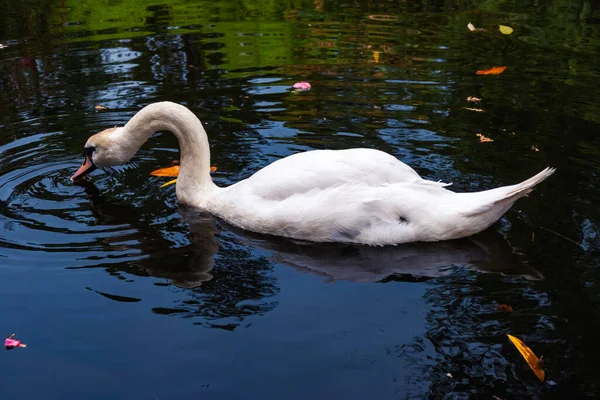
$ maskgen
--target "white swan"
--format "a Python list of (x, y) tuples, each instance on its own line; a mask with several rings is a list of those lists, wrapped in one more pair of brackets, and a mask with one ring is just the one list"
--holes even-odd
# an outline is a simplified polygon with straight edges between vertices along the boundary
[(138, 112), (125, 126), (108, 129), (90, 137), (85, 146), (85, 161), (71, 179), (75, 180), (98, 168), (120, 165), (128, 161), (151, 135), (158, 131), (170, 131), (176, 136), (180, 147), (180, 171), (176, 185), (176, 194), (181, 203), (203, 209), (235, 226), (255, 232), (317, 242), (344, 242), (374, 245), (386, 245), (420, 241), (439, 241), (469, 236), (484, 230), (500, 218), (516, 200), (528, 194), (534, 187), (552, 174), (555, 169), (548, 168), (519, 184), (475, 193), (455, 193), (444, 188), (447, 184), (422, 179), (413, 169), (386, 153), (377, 150), (361, 148), (344, 150), (318, 150), (295, 154), (272, 163), (245, 180), (224, 188), (214, 185), (210, 175), (210, 153), (207, 135), (199, 119), (184, 106), (169, 102), (150, 104)]

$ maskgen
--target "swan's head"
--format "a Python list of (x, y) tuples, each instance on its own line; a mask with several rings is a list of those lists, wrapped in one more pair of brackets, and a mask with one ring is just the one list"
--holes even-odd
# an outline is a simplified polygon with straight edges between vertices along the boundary
[(131, 135), (125, 135), (125, 129), (122, 127), (116, 127), (105, 130), (94, 135), (89, 138), (85, 145), (84, 152), (84, 160), (82, 165), (70, 179), (74, 181), (83, 177), (98, 168), (102, 168), (121, 165), (127, 162), (135, 153), (138, 147), (134, 143), (130, 143), (132, 138)]

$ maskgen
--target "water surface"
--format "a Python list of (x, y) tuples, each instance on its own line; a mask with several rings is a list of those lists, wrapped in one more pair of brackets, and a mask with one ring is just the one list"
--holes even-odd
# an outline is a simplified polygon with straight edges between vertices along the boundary
[[(2, 334), (16, 333), (29, 347), (4, 353), (0, 360), (0, 394), (6, 399), (123, 398), (380, 398), (571, 398), (598, 395), (600, 314), (599, 236), (600, 74), (600, 8), (592, 1), (322, 1), (38, 1), (2, 2), (0, 33), (0, 322)], [(83, 144), (92, 133), (126, 122), (140, 107), (163, 99), (183, 103), (201, 118), (210, 137), (215, 182), (224, 186), (244, 178), (278, 158), (309, 149), (363, 147), (382, 149), (405, 161), (426, 178), (453, 182), (453, 191), (475, 191), (518, 182), (551, 165), (559, 171), (482, 235), (458, 241), (380, 248), (340, 245), (309, 245), (248, 234), (178, 206), (173, 187), (159, 188), (166, 181), (149, 173), (178, 159), (177, 143), (170, 134), (156, 134), (127, 165), (96, 173), (77, 185), (68, 180), (80, 163)], [(544, 360), (549, 384), (538, 382), (505, 334), (520, 336)], [(313, 85), (309, 92), (293, 93), (290, 86), (304, 79)], [(477, 75), (475, 71), (506, 65), (501, 75)], [(498, 32), (499, 23), (515, 28), (510, 36)], [(513, 307), (512, 314), (497, 310), (502, 303)], [(470, 32), (469, 22), (485, 30)], [(482, 144), (477, 133), (494, 140)]]

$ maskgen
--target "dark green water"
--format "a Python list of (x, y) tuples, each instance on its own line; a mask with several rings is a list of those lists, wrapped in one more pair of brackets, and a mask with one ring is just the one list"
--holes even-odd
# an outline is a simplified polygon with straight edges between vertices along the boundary
[[(417, 398), (450, 399), (577, 398), (600, 395), (600, 299), (598, 259), (600, 252), (600, 136), (600, 6), (594, 1), (252, 1), (66, 1), (0, 0), (0, 148), (0, 334), (16, 333), (29, 347), (1, 353), (0, 364), (1, 399), (189, 399), (208, 398), (363, 399)], [(189, 215), (178, 208), (173, 186), (159, 188), (166, 180), (148, 174), (178, 159), (176, 140), (168, 134), (156, 135), (127, 166), (92, 174), (87, 182), (76, 186), (68, 180), (80, 163), (84, 143), (90, 134), (125, 122), (144, 105), (164, 99), (185, 104), (203, 120), (210, 137), (215, 179), (220, 186), (241, 180), (277, 158), (308, 149), (373, 147), (396, 155), (427, 178), (454, 182), (453, 190), (474, 191), (518, 182), (549, 165), (559, 170), (483, 235), (461, 241), (390, 248), (305, 245), (238, 232), (206, 216)], [(548, 383), (539, 382), (505, 334), (518, 335), (544, 360)], [(313, 90), (295, 95), (290, 86), (305, 79)], [(506, 65), (501, 75), (477, 75), (475, 71)], [(498, 24), (514, 27), (512, 35), (499, 33)], [(512, 314), (496, 310), (501, 303), (514, 307)], [(469, 32), (468, 22), (486, 31)], [(477, 133), (494, 140), (481, 144)]]

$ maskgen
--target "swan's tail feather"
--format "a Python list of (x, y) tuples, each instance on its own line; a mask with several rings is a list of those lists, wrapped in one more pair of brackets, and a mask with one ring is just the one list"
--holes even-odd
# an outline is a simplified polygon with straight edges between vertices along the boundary
[(516, 185), (506, 186), (481, 192), (470, 194), (478, 200), (471, 202), (467, 202), (471, 204), (464, 216), (473, 217), (483, 214), (487, 214), (491, 219), (498, 218), (508, 210), (516, 200), (528, 194), (540, 183), (549, 177), (555, 172), (555, 168), (548, 167), (534, 176)]
[(517, 185), (511, 190), (507, 193), (505, 198), (500, 200), (500, 201), (508, 199), (515, 196), (521, 197), (526, 195), (532, 191), (534, 187), (546, 179), (554, 173), (556, 169), (548, 167), (542, 171), (534, 176), (521, 183)]

